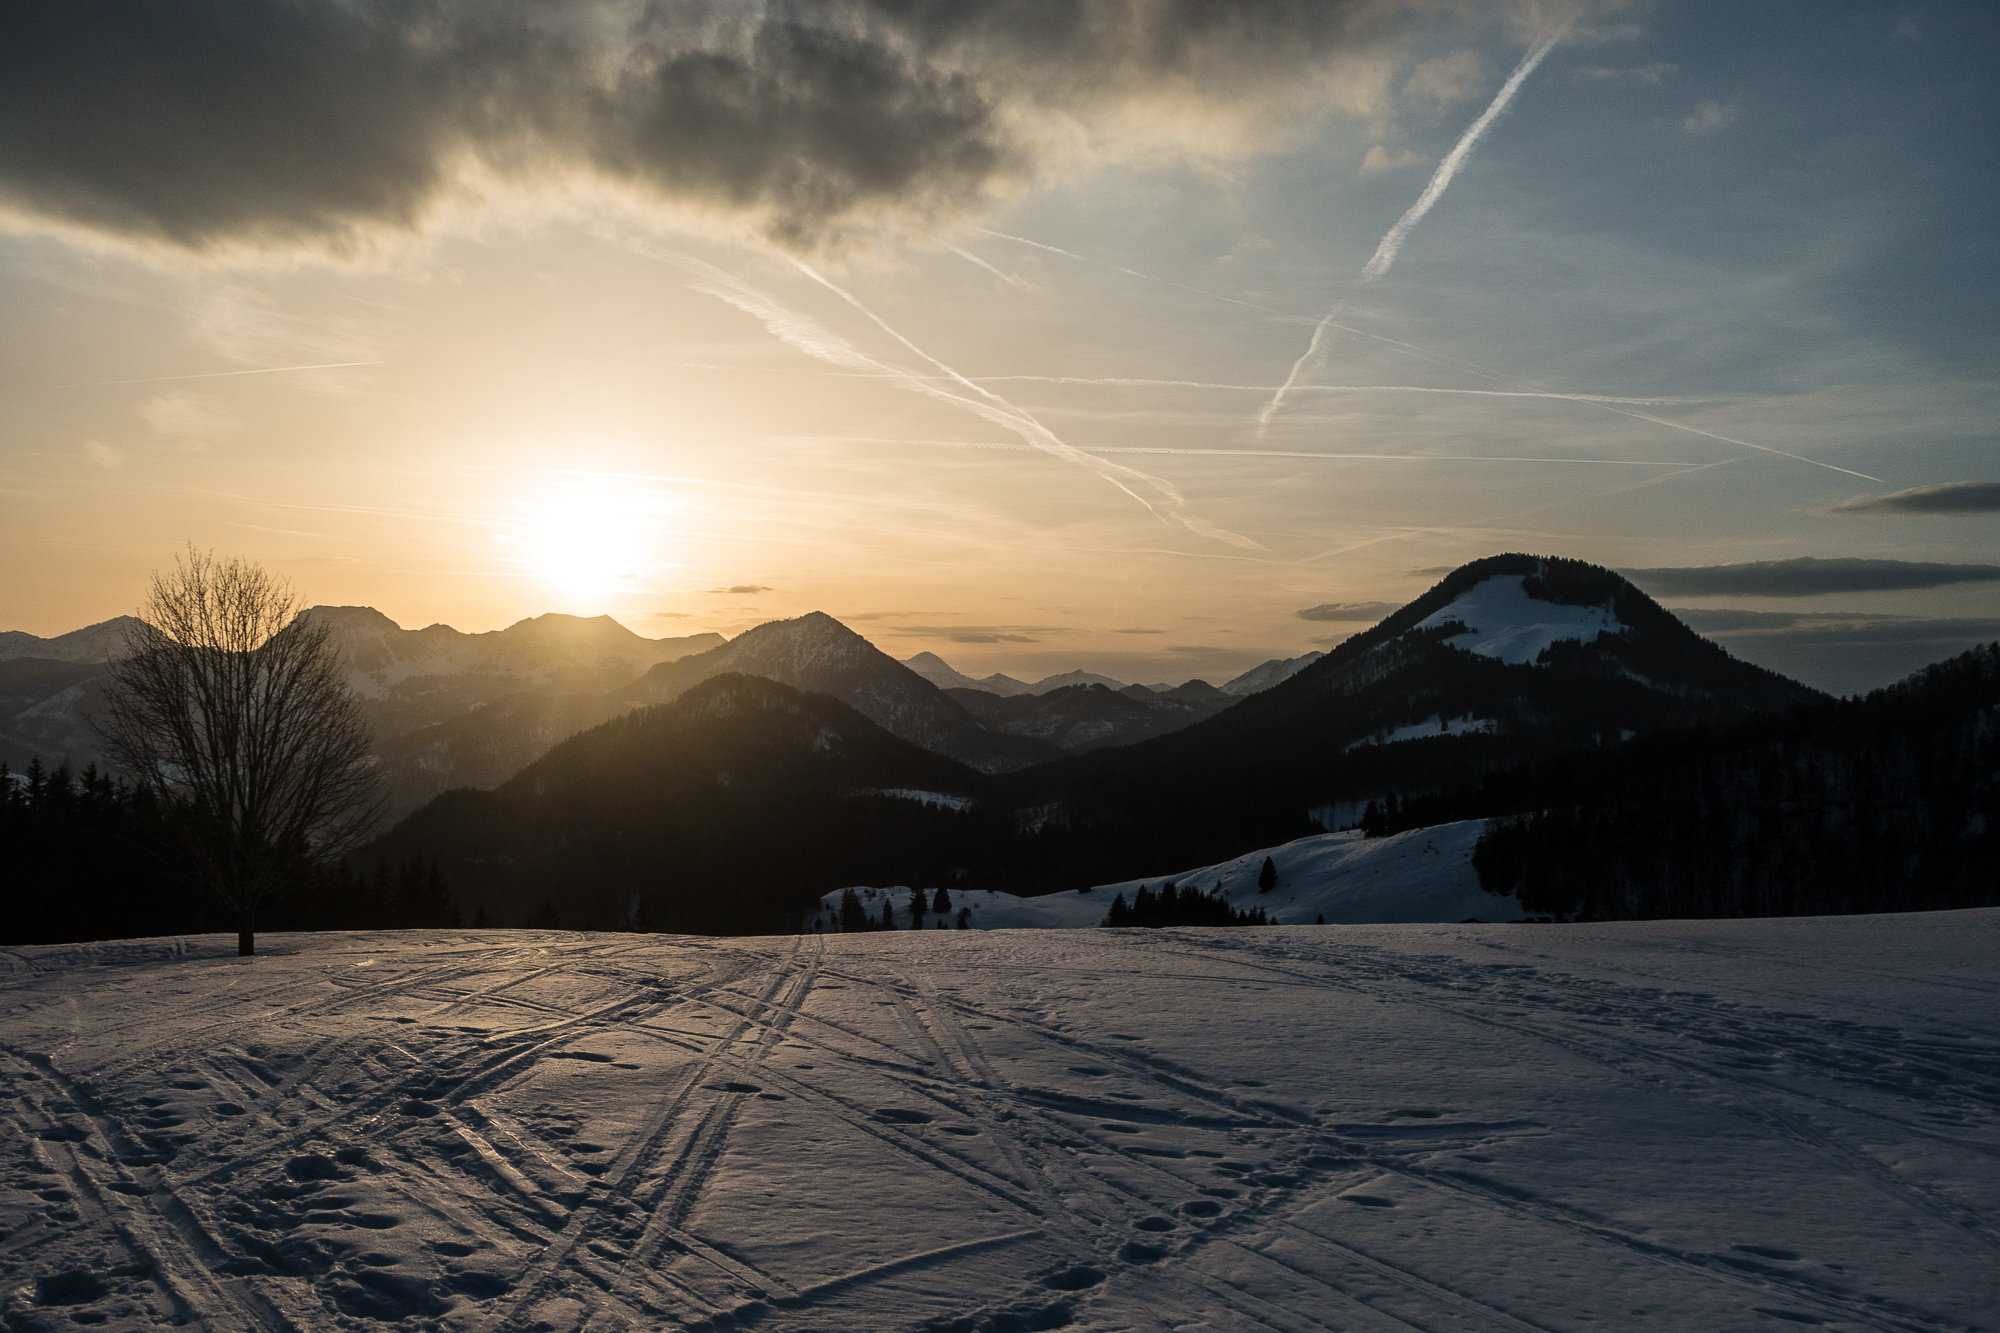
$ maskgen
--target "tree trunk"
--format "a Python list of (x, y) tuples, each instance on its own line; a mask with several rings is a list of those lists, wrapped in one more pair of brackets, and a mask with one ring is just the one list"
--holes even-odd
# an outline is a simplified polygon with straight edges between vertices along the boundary
[(254, 929), (240, 929), (238, 933), (238, 957), (254, 956)]

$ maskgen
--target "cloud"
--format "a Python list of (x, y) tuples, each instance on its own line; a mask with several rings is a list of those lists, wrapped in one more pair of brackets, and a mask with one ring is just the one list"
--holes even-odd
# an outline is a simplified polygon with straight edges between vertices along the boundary
[(214, 398), (185, 390), (174, 390), (156, 394), (142, 402), (138, 410), (154, 431), (171, 439), (198, 446), (239, 430), (239, 422), (226, 404)]
[(1375, 601), (1348, 603), (1328, 603), (1304, 609), (1295, 613), (1298, 618), (1310, 621), (1327, 622), (1374, 622), (1401, 608), (1399, 604)]
[(741, 584), (724, 587), (709, 588), (707, 592), (713, 594), (736, 595), (753, 595), (768, 591), (777, 591), (773, 587), (762, 585), (753, 585)]
[(1158, 629), (1134, 628), (1127, 628), (1113, 631), (1120, 634), (1131, 635), (1154, 635), (1166, 633), (1166, 631)]
[(124, 466), (125, 456), (121, 451), (94, 440), (86, 440), (83, 445), (83, 457), (93, 465), (106, 470), (118, 470)]
[(2000, 639), (2000, 618), (1929, 618), (1870, 613), (1815, 612), (1769, 612), (1708, 608), (1671, 608), (1673, 614), (1699, 633), (1729, 637), (1783, 635), (1788, 642), (1829, 646), (1906, 643), (1949, 643)]
[(692, 618), (690, 613), (670, 612), (651, 612), (646, 614), (647, 619), (667, 619)]
[(1406, 81), (1403, 89), (1406, 94), (1434, 99), (1441, 107), (1459, 101), (1478, 91), (1484, 81), (1482, 67), (1476, 52), (1468, 50), (1419, 64)]
[(1810, 596), (1851, 592), (1910, 590), (2000, 580), (2000, 565), (1943, 564), (1855, 558), (1825, 559), (1804, 558), (1714, 566), (1620, 570), (1622, 574), (1654, 596)]
[(1678, 65), (1657, 62), (1641, 67), (1623, 69), (1600, 67), (1588, 67), (1577, 70), (1574, 77), (1580, 81), (1613, 82), (1630, 82), (1650, 86), (1657, 86), (1678, 73)]
[(1726, 105), (1710, 100), (1703, 100), (1682, 123), (1681, 128), (1687, 134), (1703, 135), (1718, 132), (1734, 123), (1739, 117), (1739, 108), (1734, 102)]
[(891, 628), (890, 633), (908, 637), (941, 639), (948, 642), (968, 644), (1018, 643), (1038, 643), (1041, 635), (1067, 633), (1067, 627), (1031, 625), (989, 626), (956, 626), (898, 625)]
[(1881, 496), (1857, 496), (1833, 506), (1825, 512), (1835, 514), (1874, 513), (1927, 514), (1968, 514), (2000, 512), (2000, 483), (1963, 481), (1916, 487)]
[(1425, 159), (1409, 149), (1403, 149), (1392, 155), (1382, 145), (1374, 145), (1365, 155), (1360, 169), (1363, 174), (1371, 174), (1424, 164)]
[(779, 244), (808, 249), (851, 225), (926, 229), (1029, 182), (1076, 150), (1079, 128), (1098, 145), (1230, 153), (1271, 141), (1330, 111), (1378, 112), (1410, 21), (1430, 12), (1422, 0), (1238, 0), (1226, 5), (1118, 0), (816, 0), (747, 5), (731, 0), (321, 0), (199, 0), (135, 7), (118, 0), (70, 0), (21, 10), (0, 47), (0, 203), (20, 222), (206, 252), (303, 247), (346, 253), (424, 226), (449, 205), (516, 188), (561, 198), (589, 185), (761, 231)]

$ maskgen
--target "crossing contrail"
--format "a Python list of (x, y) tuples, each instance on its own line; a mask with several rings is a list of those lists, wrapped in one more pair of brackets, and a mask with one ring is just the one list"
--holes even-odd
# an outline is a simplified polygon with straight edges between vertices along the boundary
[[(960, 407), (1020, 437), (1026, 445), (1087, 469), (1134, 500), (1161, 522), (1177, 521), (1197, 535), (1251, 549), (1264, 550), (1258, 542), (1218, 527), (1194, 513), (1178, 489), (1165, 480), (1070, 446), (1030, 414), (975, 383), (921, 349), (849, 293), (798, 260), (793, 261), (802, 273), (830, 290), (966, 392), (953, 392), (928, 376), (871, 356), (809, 316), (790, 310), (770, 296), (703, 260), (672, 252), (654, 254), (695, 274), (695, 288), (758, 318), (775, 337), (818, 360), (889, 379), (895, 386)], [(1156, 505), (1133, 487), (1147, 486), (1161, 498)]]
[(1024, 290), (1027, 284), (1015, 277), (1000, 270), (995, 266), (964, 249), (948, 242), (943, 242), (944, 248), (973, 264), (987, 271), (1010, 285)]
[(1260, 432), (1269, 425), (1271, 418), (1281, 407), (1288, 393), (1294, 388), (1305, 369), (1319, 354), (1322, 338), (1344, 306), (1344, 302), (1334, 307), (1315, 327), (1307, 348), (1294, 363), (1285, 380), (1259, 413), (1257, 421)]
[(791, 262), (807, 277), (827, 288), (924, 361), (943, 372), (950, 379), (984, 398), (986, 403), (945, 392), (921, 376), (911, 376), (900, 368), (884, 367), (910, 381), (905, 386), (955, 402), (1022, 437), (1028, 444), (1092, 471), (1146, 507), (1158, 519), (1161, 509), (1143, 498), (1115, 474), (1122, 474), (1155, 490), (1171, 517), (1197, 535), (1250, 549), (1265, 549), (1253, 540), (1222, 528), (1194, 513), (1179, 490), (1166, 480), (1106, 460), (1065, 443), (1032, 415), (926, 353), (850, 293), (794, 257)]
[(1511, 102), (1524, 82), (1553, 47), (1559, 37), (1558, 33), (1544, 39), (1530, 50), (1511, 74), (1487, 109), (1477, 118), (1439, 165), (1420, 197), (1387, 232), (1359, 276), (1363, 282), (1377, 281), (1387, 273), (1408, 236), (1437, 201), (1488, 130)]

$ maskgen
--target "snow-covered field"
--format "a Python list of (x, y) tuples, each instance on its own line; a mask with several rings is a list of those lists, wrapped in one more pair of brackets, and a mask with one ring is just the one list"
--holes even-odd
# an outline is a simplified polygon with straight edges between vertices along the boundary
[(238, 961), (220, 938), (1, 951), (0, 1318), (10, 1330), (186, 1326), (255, 1331), (293, 1328), (914, 1330), (1139, 1329), (1577, 1330), (1986, 1329), (2000, 1324), (2000, 910), (1892, 917), (1568, 926), (1446, 925), (1162, 931), (912, 932), (726, 940), (517, 931), (266, 937), (266, 955)]
[[(953, 912), (965, 907), (970, 929), (1033, 929), (1097, 927), (1121, 892), (1130, 901), (1142, 885), (1157, 891), (1167, 882), (1206, 893), (1220, 885), (1224, 897), (1240, 908), (1261, 908), (1278, 924), (1381, 924), (1519, 920), (1523, 912), (1517, 900), (1483, 891), (1470, 860), (1485, 821), (1476, 820), (1426, 827), (1372, 840), (1356, 830), (1309, 836), (1277, 847), (1257, 849), (1222, 863), (1094, 887), (1087, 893), (1062, 893), (1026, 898), (995, 891), (952, 892)], [(909, 887), (855, 887), (871, 919), (879, 919), (885, 896), (893, 905), (897, 928), (909, 929)], [(841, 891), (823, 896), (818, 913), (803, 920), (808, 933), (837, 928)], [(1280, 877), (1271, 892), (1261, 892), (1257, 883), (1264, 857), (1270, 856)], [(927, 915), (924, 928), (934, 929), (937, 918)]]

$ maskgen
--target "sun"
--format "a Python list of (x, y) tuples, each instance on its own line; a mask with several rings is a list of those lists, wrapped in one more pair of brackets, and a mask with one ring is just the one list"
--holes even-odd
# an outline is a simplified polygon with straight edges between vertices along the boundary
[(538, 581), (555, 588), (573, 602), (603, 604), (622, 592), (637, 592), (658, 562), (658, 519), (638, 499), (614, 492), (585, 492), (527, 504), (527, 519), (515, 533), (520, 559), (534, 572)]

